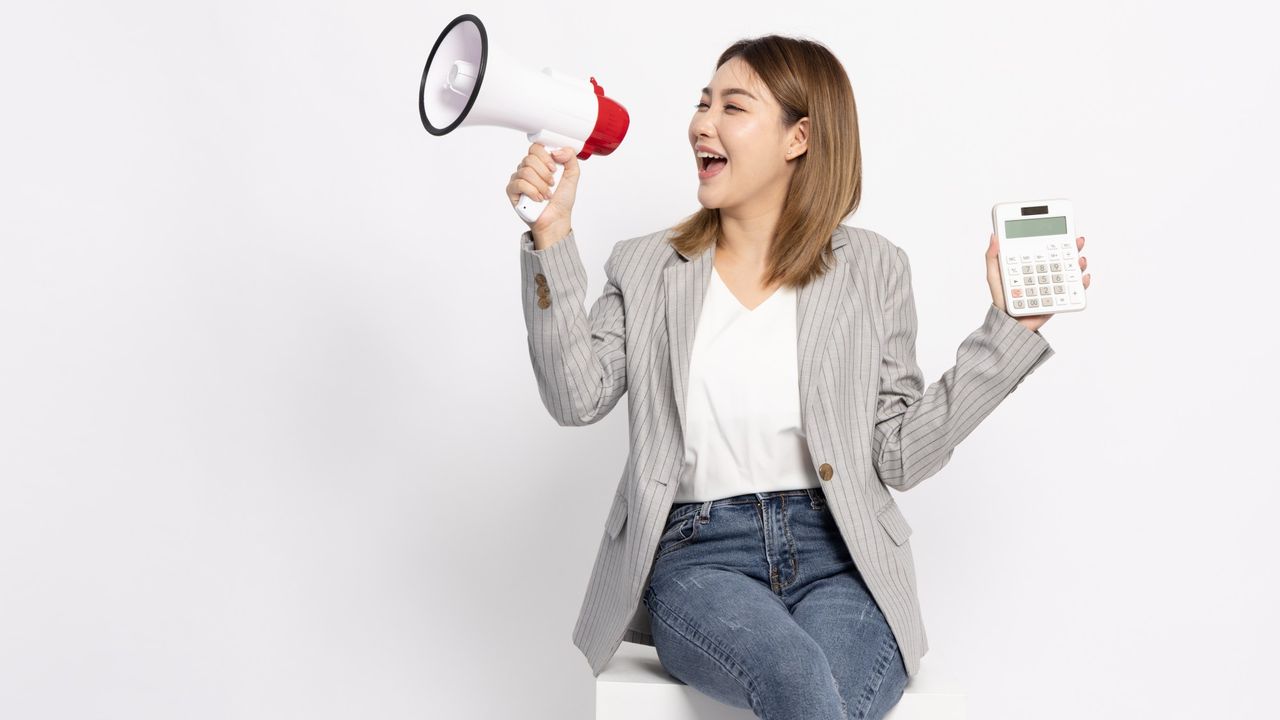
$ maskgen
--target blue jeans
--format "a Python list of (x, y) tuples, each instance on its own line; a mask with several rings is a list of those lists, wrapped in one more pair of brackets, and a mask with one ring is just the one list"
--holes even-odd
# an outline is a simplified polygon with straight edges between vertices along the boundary
[(657, 653), (664, 668), (676, 679), (723, 703), (750, 710), (765, 720), (857, 720), (882, 718), (901, 698), (908, 679), (895, 637), (857, 569), (819, 488), (746, 494), (712, 501), (673, 504), (658, 546), (651, 581), (642, 599), (649, 613)]

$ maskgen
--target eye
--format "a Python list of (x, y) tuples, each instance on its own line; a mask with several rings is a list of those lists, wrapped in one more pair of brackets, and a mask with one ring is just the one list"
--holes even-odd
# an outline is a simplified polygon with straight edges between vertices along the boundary
[[(725, 105), (726, 110), (743, 110), (737, 106), (731, 105)], [(699, 102), (694, 108), (709, 107), (706, 103)]]

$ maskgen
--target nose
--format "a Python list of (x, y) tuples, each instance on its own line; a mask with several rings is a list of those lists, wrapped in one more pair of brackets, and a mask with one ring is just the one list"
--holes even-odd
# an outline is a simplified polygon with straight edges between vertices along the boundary
[(710, 113), (703, 113), (695, 110), (695, 114), (691, 120), (690, 127), (690, 134), (695, 141), (709, 140), (715, 134), (712, 132), (714, 125), (708, 117)]

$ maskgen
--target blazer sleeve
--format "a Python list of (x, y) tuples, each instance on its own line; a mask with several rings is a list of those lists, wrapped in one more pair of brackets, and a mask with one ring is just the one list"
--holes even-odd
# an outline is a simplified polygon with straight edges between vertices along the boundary
[(573, 231), (555, 244), (540, 250), (534, 249), (532, 232), (527, 230), (521, 236), (521, 287), (523, 312), (528, 334), (528, 349), (543, 404), (560, 426), (581, 426), (599, 421), (614, 407), (626, 389), (625, 322), (623, 295), (615, 273), (619, 244), (615, 245), (605, 265), (606, 281), (603, 291), (588, 313), (585, 309), (587, 278)]
[(983, 323), (958, 346), (955, 364), (926, 389), (915, 355), (917, 320), (911, 281), (911, 268), (905, 251), (893, 245), (892, 269), (888, 275), (884, 305), (884, 333), (872, 457), (876, 472), (884, 484), (903, 493), (946, 466), (956, 446), (1018, 386), (1024, 378), (1055, 353), (1039, 331), (1031, 331), (993, 303), (989, 305)]

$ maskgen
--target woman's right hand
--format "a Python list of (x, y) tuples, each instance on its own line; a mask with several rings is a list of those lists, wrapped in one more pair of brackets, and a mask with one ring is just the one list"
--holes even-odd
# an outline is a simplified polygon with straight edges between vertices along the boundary
[[(535, 237), (552, 237), (553, 241), (567, 234), (571, 226), (570, 220), (579, 174), (577, 150), (571, 147), (560, 148), (550, 154), (542, 143), (532, 143), (529, 152), (518, 165), (506, 188), (507, 196), (513, 207), (517, 206), (522, 193), (537, 202), (550, 198), (536, 222), (528, 224)], [(549, 188), (552, 183), (555, 163), (564, 164), (564, 169), (554, 191)], [(549, 232), (558, 228), (559, 232)]]

